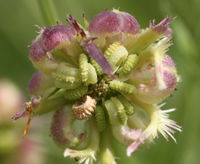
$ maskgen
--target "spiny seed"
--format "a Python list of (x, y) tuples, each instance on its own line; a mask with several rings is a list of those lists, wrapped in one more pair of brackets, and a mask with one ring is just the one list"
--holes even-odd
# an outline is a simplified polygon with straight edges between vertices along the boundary
[(89, 62), (88, 64), (88, 73), (87, 84), (96, 84), (98, 80), (97, 74), (95, 69)]
[(135, 86), (132, 85), (127, 83), (116, 80), (112, 80), (114, 81), (110, 81), (109, 86), (110, 88), (116, 91), (127, 94), (131, 94), (135, 92), (136, 90)]
[(79, 59), (79, 65), (81, 72), (82, 81), (85, 82), (87, 81), (88, 77), (88, 60), (86, 55), (84, 54), (80, 54)]
[(76, 78), (72, 76), (68, 76), (64, 74), (60, 73), (59, 74), (57, 73), (53, 73), (52, 75), (55, 79), (60, 81), (74, 83), (77, 79)]
[(115, 52), (118, 47), (119, 45), (120, 47), (120, 43), (118, 42), (114, 42), (116, 43), (111, 44), (107, 49), (104, 54), (106, 58), (108, 58)]
[(73, 100), (78, 99), (85, 95), (87, 93), (88, 89), (87, 87), (79, 87), (79, 88), (67, 90), (64, 94), (64, 97), (69, 100)]
[(119, 119), (119, 121), (123, 124), (125, 124), (127, 121), (127, 117), (126, 112), (123, 105), (118, 98), (114, 97), (112, 97), (111, 100), (113, 103), (117, 111), (117, 115)]
[(72, 110), (74, 114), (74, 117), (79, 120), (80, 120), (90, 117), (95, 110), (96, 106), (96, 100), (91, 97), (87, 95), (88, 96), (85, 96), (83, 101), (82, 102), (78, 102), (74, 104), (73, 103)]
[(69, 89), (67, 90), (72, 89), (74, 89), (80, 86), (81, 84), (81, 82), (79, 81), (77, 81), (73, 83), (60, 81), (59, 80), (55, 80), (54, 85), (56, 85), (54, 86), (58, 88)]
[(138, 56), (133, 54), (132, 54), (128, 56), (125, 62), (118, 71), (117, 73), (119, 73), (121, 75), (126, 75), (131, 72), (137, 63), (138, 61)]
[(95, 112), (95, 118), (97, 125), (99, 131), (102, 132), (105, 128), (106, 124), (106, 120), (104, 111), (102, 107), (101, 106), (97, 106)]
[(120, 95), (117, 96), (117, 97), (123, 105), (127, 115), (133, 115), (134, 113), (134, 108), (132, 104), (124, 97)]
[(120, 44), (121, 43), (116, 42), (112, 44), (111, 44), (105, 52), (105, 56), (109, 62), (114, 68), (118, 66), (122, 63), (123, 63), (127, 56), (128, 56), (128, 52), (125, 47)]
[(90, 58), (90, 62), (95, 69), (98, 75), (102, 75), (103, 73), (103, 71), (101, 67), (94, 59)]

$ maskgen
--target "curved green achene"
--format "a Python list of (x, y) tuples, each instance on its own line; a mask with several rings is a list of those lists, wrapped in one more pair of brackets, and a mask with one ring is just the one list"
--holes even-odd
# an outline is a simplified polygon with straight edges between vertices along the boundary
[(105, 52), (105, 54), (104, 54), (107, 59), (111, 65), (114, 69), (120, 65), (120, 64), (124, 62), (128, 55), (128, 52), (124, 46), (120, 45), (120, 43), (116, 42), (112, 44), (111, 44)]
[(128, 116), (127, 118), (126, 112), (123, 105), (118, 98), (114, 97), (112, 97), (111, 100), (113, 103), (116, 109), (118, 118), (119, 120), (122, 124), (126, 124), (127, 122)]
[(98, 63), (92, 58), (90, 58), (90, 62), (95, 69), (98, 75), (102, 75), (104, 73), (102, 69)]
[(124, 62), (128, 55), (128, 51), (124, 48), (126, 47), (120, 46), (115, 50), (117, 51), (113, 52), (112, 56), (108, 59), (110, 64), (114, 67), (116, 67), (120, 65), (120, 64)]
[(123, 82), (116, 80), (112, 80), (111, 82), (110, 80), (109, 86), (110, 88), (121, 93), (127, 94), (131, 94), (135, 92), (136, 90), (137, 89), (133, 86), (135, 85), (133, 85)]
[(61, 74), (55, 73), (52, 74), (53, 78), (54, 78), (59, 81), (67, 82), (71, 83), (75, 83), (74, 82), (78, 80), (74, 77), (72, 76), (66, 76), (65, 74), (59, 73)]
[(128, 56), (125, 62), (120, 68), (117, 72), (118, 73), (121, 75), (126, 75), (132, 71), (135, 66), (138, 62), (138, 56), (134, 54), (132, 54)]
[[(106, 111), (107, 111), (109, 117), (109, 121), (111, 125), (111, 128), (113, 136), (121, 143), (125, 145), (126, 145), (133, 141), (132, 137), (131, 137), (128, 135), (124, 134), (124, 130), (128, 130), (128, 129), (132, 131), (129, 126), (127, 122), (127, 124), (124, 125), (119, 122), (118, 115), (116, 113), (116, 108), (114, 104), (111, 100), (106, 100), (104, 103)], [(128, 123), (129, 122), (130, 119), (128, 119)]]
[(88, 64), (88, 76), (87, 83), (90, 84), (96, 84), (98, 80), (97, 78), (97, 74), (95, 69), (89, 62)]
[(58, 67), (56, 71), (52, 73), (53, 78), (55, 78), (55, 80), (66, 82), (68, 82), (73, 83), (81, 80), (81, 76), (80, 71), (78, 68), (73, 67), (68, 64), (64, 63), (61, 63)]
[(79, 81), (73, 82), (75, 83), (68, 82), (64, 82), (59, 80), (55, 80), (54, 85), (56, 85), (54, 86), (58, 88), (69, 89), (74, 89), (80, 86), (81, 84), (81, 82)]
[(82, 53), (81, 55), (80, 53), (79, 60), (79, 65), (81, 73), (82, 82), (86, 82), (88, 79), (88, 68), (89, 70), (88, 65), (88, 60), (86, 55)]
[(95, 118), (97, 125), (99, 131), (101, 132), (105, 129), (106, 125), (106, 121), (104, 109), (100, 106), (98, 106), (100, 105), (96, 106), (95, 113)]
[(129, 116), (134, 114), (134, 108), (132, 104), (124, 97), (120, 95), (117, 96), (117, 97), (123, 105), (127, 115), (129, 115)]
[(104, 54), (104, 56), (108, 59), (112, 56), (113, 52), (117, 50), (115, 49), (119, 48), (117, 47), (121, 45), (120, 44), (119, 42), (114, 42), (116, 43), (111, 44), (106, 50)]
[(80, 72), (79, 68), (74, 67), (67, 63), (62, 63), (58, 66), (57, 71), (57, 73), (61, 73), (65, 74), (69, 76), (78, 77), (80, 77)]
[(88, 89), (88, 87), (84, 86), (85, 87), (80, 87), (75, 89), (67, 90), (63, 93), (65, 98), (69, 100), (74, 100), (78, 99), (82, 97), (87, 93)]

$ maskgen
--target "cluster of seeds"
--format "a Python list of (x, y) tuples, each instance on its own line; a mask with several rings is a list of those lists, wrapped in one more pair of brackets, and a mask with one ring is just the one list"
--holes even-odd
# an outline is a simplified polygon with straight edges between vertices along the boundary
[[(102, 107), (102, 97), (108, 98), (115, 102), (116, 106), (117, 113), (121, 122), (124, 123), (126, 120), (127, 115), (133, 114), (133, 107), (123, 95), (124, 94), (132, 94), (136, 92), (136, 88), (131, 84), (126, 83), (119, 80), (110, 79), (105, 75), (102, 74), (102, 70), (100, 71), (100, 67), (95, 61), (90, 59), (86, 54), (83, 53), (79, 55), (79, 64), (77, 68), (69, 64), (65, 63), (60, 64), (56, 71), (51, 74), (53, 78), (56, 86), (58, 90), (53, 94), (55, 95), (56, 93), (65, 97), (65, 99), (70, 100), (74, 102), (72, 109), (74, 113), (75, 118), (80, 119), (85, 119), (91, 117), (96, 108), (96, 103)], [(105, 51), (104, 55), (110, 64), (116, 69), (115, 74), (116, 76), (123, 75), (128, 75), (133, 69), (137, 61), (137, 55), (128, 55), (128, 52), (125, 47), (120, 44), (119, 42), (115, 42), (108, 47)], [(106, 120), (104, 111), (98, 107), (99, 109), (95, 117), (97, 124), (101, 123)], [(116, 97), (112, 97), (112, 95), (116, 95), (116, 92), (120, 96)], [(97, 125), (101, 129), (102, 131), (102, 125)]]
[(174, 139), (173, 134), (177, 131), (181, 131), (181, 127), (169, 118), (168, 112), (174, 111), (173, 109), (162, 111), (159, 104), (172, 94), (179, 80), (173, 60), (167, 55), (167, 51), (170, 45), (172, 31), (169, 25), (172, 19), (168, 18), (163, 19), (158, 25), (152, 22), (148, 28), (141, 30), (139, 24), (135, 18), (128, 13), (115, 10), (110, 11), (105, 11), (97, 15), (89, 25), (88, 29), (83, 29), (70, 14), (67, 19), (70, 26), (59, 25), (40, 29), (39, 35), (31, 44), (29, 57), (34, 66), (39, 70), (32, 78), (29, 84), (29, 91), (33, 100), (38, 100), (33, 102), (33, 109), (28, 108), (16, 115), (15, 120), (28, 114), (29, 118), (25, 131), (26, 135), (30, 124), (31, 116), (40, 115), (52, 111), (56, 111), (52, 121), (51, 132), (53, 139), (58, 143), (67, 147), (64, 153), (65, 157), (69, 156), (80, 163), (92, 164), (99, 156), (98, 163), (103, 164), (109, 162), (115, 164), (115, 158), (113, 154), (111, 142), (113, 136), (121, 143), (127, 146), (127, 155), (129, 156), (145, 141), (151, 141), (157, 137), (159, 131), (167, 140), (168, 136)]

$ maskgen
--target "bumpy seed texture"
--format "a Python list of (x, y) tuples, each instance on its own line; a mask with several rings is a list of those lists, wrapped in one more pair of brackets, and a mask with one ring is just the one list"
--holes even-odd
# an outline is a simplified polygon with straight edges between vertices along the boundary
[(55, 73), (52, 74), (52, 75), (56, 80), (66, 82), (74, 83), (76, 80), (76, 78), (72, 76), (66, 76), (65, 74), (59, 73), (61, 74)]
[(118, 42), (114, 42), (116, 43), (111, 44), (107, 49), (104, 54), (104, 55), (108, 60), (112, 55), (117, 49), (120, 45), (120, 43)]
[(95, 69), (89, 62), (88, 64), (88, 76), (87, 83), (90, 84), (96, 84), (98, 80), (97, 78), (97, 74)]
[[(29, 125), (32, 112), (32, 107), (34, 115), (44, 114), (53, 111), (57, 111), (53, 119), (52, 128), (53, 137), (57, 142), (66, 146), (64, 157), (68, 156), (74, 159), (79, 163), (92, 164), (96, 162), (104, 164), (109, 163), (115, 164), (115, 156), (112, 150), (110, 139), (115, 138), (121, 143), (127, 146), (127, 156), (129, 156), (143, 143), (151, 141), (158, 136), (158, 133), (162, 134), (167, 140), (169, 136), (175, 140), (173, 135), (176, 131), (181, 131), (181, 127), (177, 125), (175, 121), (169, 119), (168, 112), (174, 111), (174, 109), (164, 111), (159, 104), (172, 94), (179, 80), (173, 60), (166, 54), (171, 44), (171, 28), (168, 26), (172, 19), (166, 18), (158, 24), (151, 22), (149, 27), (141, 31), (137, 21), (134, 17), (127, 13), (116, 10), (105, 11), (97, 15), (84, 30), (70, 14), (67, 18), (70, 27), (57, 25), (52, 27), (41, 28), (38, 36), (32, 43), (30, 47), (30, 60), (40, 73), (32, 78), (29, 88), (32, 98), (38, 98), (38, 103), (31, 107), (31, 111), (29, 114), (28, 126)], [(13, 118), (19, 118), (25, 115), (28, 110), (22, 112)], [(28, 106), (32, 105), (27, 103)]]
[(126, 112), (123, 105), (118, 98), (114, 97), (112, 97), (111, 100), (113, 103), (116, 109), (118, 118), (119, 118), (119, 120), (122, 124), (126, 124), (127, 120), (127, 117)]
[(117, 97), (123, 105), (127, 115), (133, 115), (134, 113), (134, 107), (133, 106), (127, 99), (120, 95), (117, 96)]
[(80, 54), (79, 59), (79, 65), (81, 72), (82, 81), (85, 82), (88, 80), (88, 63), (87, 56), (84, 54)]
[(87, 93), (88, 89), (88, 87), (82, 87), (78, 88), (69, 90), (66, 90), (65, 94), (64, 92), (64, 97), (69, 100), (74, 100), (78, 99), (82, 97)]
[(107, 59), (113, 68), (115, 68), (121, 65), (121, 62), (122, 64), (128, 55), (128, 52), (125, 47), (120, 44), (121, 43), (116, 42), (116, 43), (111, 44), (105, 52), (105, 54), (104, 54)]
[(80, 120), (90, 117), (95, 110), (96, 106), (96, 100), (89, 96), (86, 96), (83, 101), (84, 102), (79, 102), (75, 103), (72, 107), (72, 110), (76, 119)]
[(106, 125), (106, 120), (104, 110), (101, 106), (98, 105), (96, 108), (95, 113), (95, 118), (97, 125), (99, 131), (101, 132), (105, 129)]
[(132, 54), (128, 56), (125, 62), (121, 68), (122, 69), (119, 69), (117, 73), (119, 73), (121, 75), (126, 75), (131, 72), (137, 63), (138, 61), (138, 56), (133, 54)]
[(135, 90), (136, 90), (134, 86), (130, 84), (116, 80), (110, 81), (110, 85), (109, 83), (110, 88), (116, 91), (127, 94), (131, 94), (135, 92)]
[(79, 80), (79, 82), (77, 81), (73, 83), (69, 82), (65, 82), (57, 80), (56, 79), (54, 83), (55, 87), (59, 88), (68, 89), (66, 90), (70, 89), (74, 89), (78, 87), (80, 87), (81, 84)]
[(103, 73), (103, 71), (99, 64), (94, 60), (95, 59), (90, 58), (90, 62), (95, 69), (98, 75), (102, 75)]

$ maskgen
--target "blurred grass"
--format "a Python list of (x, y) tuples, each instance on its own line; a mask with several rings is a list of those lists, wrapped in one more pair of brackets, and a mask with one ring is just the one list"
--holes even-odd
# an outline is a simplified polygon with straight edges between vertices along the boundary
[[(198, 164), (200, 160), (200, 144), (199, 140), (200, 132), (200, 112), (199, 108), (200, 104), (200, 43), (200, 0), (154, 0), (150, 1), (142, 0), (138, 1), (134, 0), (100, 0), (54, 0), (55, 7), (58, 15), (59, 20), (64, 22), (67, 13), (71, 13), (75, 17), (81, 22), (83, 13), (90, 19), (99, 12), (105, 9), (119, 8), (120, 10), (129, 12), (135, 16), (143, 27), (148, 26), (149, 20), (155, 19), (157, 22), (166, 16), (177, 17), (172, 25), (174, 32), (174, 44), (170, 50), (170, 54), (177, 64), (178, 70), (182, 78), (182, 82), (178, 86), (178, 90), (167, 102), (166, 108), (171, 108), (176, 107), (177, 111), (170, 116), (174, 119), (177, 120), (179, 124), (183, 126), (183, 132), (176, 135), (178, 145), (171, 141), (167, 143), (163, 138), (158, 139), (155, 143), (146, 148), (141, 149), (130, 158), (125, 158), (125, 152), (122, 147), (117, 147), (117, 156), (120, 157), (119, 163), (134, 164), (189, 164)], [(46, 25), (37, 4), (37, 0), (0, 0), (0, 18), (1, 22), (0, 27), (0, 48), (1, 52), (0, 59), (0, 77), (8, 78), (14, 81), (26, 94), (26, 89), (29, 78), (34, 71), (31, 62), (27, 59), (28, 51), (28, 46), (36, 35), (36, 30), (34, 25)], [(48, 156), (46, 164), (57, 163), (69, 163), (68, 160), (63, 158), (61, 149), (56, 146), (48, 135), (49, 131), (45, 127), (49, 125), (45, 125), (43, 133), (46, 135), (44, 147), (48, 147)]]

